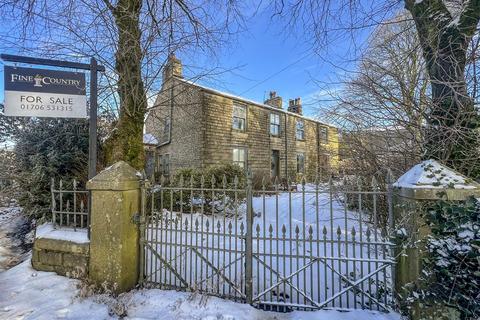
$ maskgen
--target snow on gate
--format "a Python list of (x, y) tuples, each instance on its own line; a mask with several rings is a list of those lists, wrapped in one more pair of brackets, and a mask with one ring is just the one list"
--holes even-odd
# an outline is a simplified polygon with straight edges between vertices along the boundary
[[(213, 187), (209, 188), (188, 186), (155, 187), (151, 190), (149, 204), (145, 206), (146, 221), (142, 229), (143, 266), (140, 276), (143, 286), (201, 292), (241, 302), (247, 302), (268, 310), (287, 311), (292, 309), (309, 310), (324, 308), (357, 308), (390, 311), (392, 286), (392, 245), (388, 240), (384, 217), (388, 217), (391, 209), (391, 194), (376, 187), (367, 191), (349, 191), (331, 183), (329, 184), (299, 184), (296, 190), (279, 191), (278, 186), (271, 190), (252, 190), (249, 183), (246, 188)], [(251, 216), (252, 223), (248, 224), (247, 216)]]

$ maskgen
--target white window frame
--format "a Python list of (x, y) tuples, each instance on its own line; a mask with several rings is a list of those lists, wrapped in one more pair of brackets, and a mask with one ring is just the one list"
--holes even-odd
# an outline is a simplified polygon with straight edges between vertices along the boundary
[(295, 135), (297, 140), (305, 140), (305, 123), (303, 119), (297, 119), (296, 126), (296, 135)]
[[(235, 130), (242, 131), (246, 131), (247, 121), (247, 106), (242, 104), (235, 103), (233, 104), (232, 121), (232, 128)], [(243, 127), (242, 125), (243, 122)]]
[[(234, 147), (232, 150), (232, 158), (233, 164), (235, 164), (239, 166), (243, 169), (246, 169), (247, 165), (247, 149), (243, 147)], [(243, 160), (242, 157), (242, 153), (243, 155)]]
[(277, 113), (270, 113), (270, 134), (274, 136), (279, 136), (281, 132), (280, 131), (280, 115)]

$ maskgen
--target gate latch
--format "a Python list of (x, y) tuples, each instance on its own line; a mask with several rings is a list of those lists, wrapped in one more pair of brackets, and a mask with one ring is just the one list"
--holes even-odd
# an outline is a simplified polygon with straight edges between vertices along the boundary
[(133, 214), (131, 219), (132, 223), (133, 223), (137, 225), (141, 224), (140, 223), (140, 215), (137, 211), (137, 213)]

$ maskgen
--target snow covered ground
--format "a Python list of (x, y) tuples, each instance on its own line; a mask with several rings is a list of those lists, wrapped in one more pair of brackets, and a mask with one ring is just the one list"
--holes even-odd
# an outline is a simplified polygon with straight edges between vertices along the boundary
[[(326, 185), (317, 194), (313, 185), (307, 185), (304, 194), (299, 184), (297, 192), (282, 192), (263, 196), (257, 192), (252, 200), (255, 214), (253, 229), (253, 291), (255, 300), (263, 304), (287, 302), (293, 304), (310, 306), (314, 304), (340, 308), (361, 308), (384, 309), (390, 302), (389, 292), (390, 288), (389, 247), (374, 224), (369, 222), (368, 215), (347, 209), (339, 198), (330, 194)], [(176, 288), (187, 287), (224, 297), (228, 296), (237, 299), (245, 295), (245, 220), (246, 204), (241, 204), (236, 215), (209, 214), (171, 212), (166, 209), (148, 224), (147, 231), (146, 270), (147, 282)], [(350, 283), (361, 280), (357, 290), (348, 289)], [(165, 190), (162, 199), (169, 199), (170, 190)], [(288, 282), (281, 283), (281, 278), (291, 275)], [(161, 255), (168, 263), (163, 262), (156, 255)]]
[(92, 319), (158, 319), (165, 320), (169, 319), (234, 320), (274, 320), (298, 319), (307, 320), (319, 319), (338, 320), (400, 320), (400, 315), (393, 313), (386, 314), (371, 311), (359, 310), (348, 312), (342, 312), (331, 310), (324, 310), (313, 312), (304, 312), (296, 311), (289, 313), (277, 313), (258, 310), (248, 305), (197, 294), (152, 289), (148, 290), (134, 290), (115, 298), (105, 295), (93, 295), (83, 298), (81, 292), (81, 281), (65, 278), (49, 272), (39, 272), (32, 269), (28, 260), (0, 274), (0, 319)]
[(0, 268), (0, 272), (24, 260), (25, 260), (26, 246), (25, 241), (29, 241), (28, 236), (25, 240), (25, 233), (29, 231), (29, 225), (22, 215), (22, 210), (18, 205), (16, 201), (4, 196), (0, 194)]

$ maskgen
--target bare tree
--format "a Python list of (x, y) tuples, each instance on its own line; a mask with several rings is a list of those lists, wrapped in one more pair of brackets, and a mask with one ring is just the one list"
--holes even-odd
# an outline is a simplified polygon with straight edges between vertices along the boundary
[(288, 19), (295, 26), (300, 26), (309, 31), (310, 40), (314, 42), (319, 50), (333, 39), (353, 35), (360, 30), (365, 30), (380, 25), (390, 24), (400, 22), (390, 20), (404, 5), (411, 14), (430, 81), (429, 92), (432, 102), (426, 112), (427, 139), (424, 140), (426, 153), (422, 156), (436, 158), (474, 178), (480, 175), (479, 153), (478, 112), (474, 105), (472, 92), (468, 90), (465, 69), (467, 65), (467, 50), (472, 38), (477, 32), (478, 23), (480, 19), (480, 0), (425, 0), (421, 1), (409, 0), (390, 0), (366, 2), (348, 0), (332, 1), (301, 0), (299, 1), (276, 1), (274, 5), (277, 14), (283, 19)]
[(143, 124), (148, 103), (159, 87), (161, 70), (168, 54), (172, 52), (196, 52), (200, 51), (214, 53), (214, 49), (227, 40), (237, 22), (241, 22), (235, 1), (213, 1), (167, 0), (160, 1), (146, 0), (103, 0), (59, 1), (7, 0), (0, 5), (0, 12), (8, 23), (2, 34), (0, 45), (7, 48), (52, 57), (74, 57), (81, 58), (95, 55), (107, 69), (102, 85), (100, 105), (117, 115), (113, 131), (106, 141), (105, 146), (107, 164), (123, 159), (139, 169), (144, 167), (144, 156), (142, 140)]
[(480, 0), (454, 1), (449, 2), (437, 0), (417, 1), (405, 0), (406, 7), (412, 15), (415, 22), (430, 78), (433, 103), (427, 119), (428, 129), (426, 144), (427, 156), (445, 161), (452, 166), (468, 174), (478, 176), (480, 172), (478, 161), (480, 154), (478, 146), (478, 138), (479, 118), (474, 106), (473, 98), (468, 93), (465, 72), (468, 46), (477, 28), (480, 17)]
[(428, 95), (428, 76), (425, 70), (425, 64), (413, 22), (405, 19), (405, 13), (395, 18), (396, 23), (379, 26), (372, 34), (367, 48), (358, 63), (358, 67), (353, 78), (346, 76), (344, 89), (333, 96), (335, 104), (322, 115), (342, 128), (343, 147), (342, 154), (344, 169), (350, 171), (368, 176), (377, 175), (378, 178), (384, 178), (387, 168), (394, 170), (396, 174), (401, 174), (421, 158), (423, 148), (425, 115), (430, 102)]

